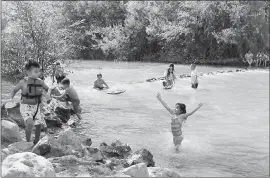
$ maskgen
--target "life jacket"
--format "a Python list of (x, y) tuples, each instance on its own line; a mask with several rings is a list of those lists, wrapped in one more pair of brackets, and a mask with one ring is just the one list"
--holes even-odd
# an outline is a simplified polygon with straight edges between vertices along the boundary
[(23, 104), (35, 105), (41, 103), (41, 99), (43, 86), (42, 85), (42, 81), (39, 79), (28, 78), (27, 81), (27, 86), (26, 91), (24, 91), (23, 90), (21, 99)]

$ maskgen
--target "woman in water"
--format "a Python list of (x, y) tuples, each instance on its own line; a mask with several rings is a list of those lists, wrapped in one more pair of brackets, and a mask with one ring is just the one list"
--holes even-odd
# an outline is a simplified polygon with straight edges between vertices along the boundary
[(170, 64), (168, 70), (167, 68), (164, 74), (165, 80), (167, 80), (163, 82), (163, 85), (164, 87), (171, 86), (176, 78), (175, 74), (174, 73), (174, 64)]
[(183, 139), (182, 130), (182, 126), (183, 122), (187, 120), (188, 117), (196, 112), (202, 105), (202, 103), (200, 103), (198, 107), (191, 112), (190, 113), (186, 113), (186, 108), (185, 104), (180, 103), (176, 103), (175, 108), (176, 109), (171, 109), (162, 99), (160, 94), (158, 93), (156, 97), (167, 110), (169, 111), (172, 116), (171, 123), (171, 129), (173, 136), (173, 140), (175, 147), (176, 151), (179, 151), (179, 146), (180, 146)]

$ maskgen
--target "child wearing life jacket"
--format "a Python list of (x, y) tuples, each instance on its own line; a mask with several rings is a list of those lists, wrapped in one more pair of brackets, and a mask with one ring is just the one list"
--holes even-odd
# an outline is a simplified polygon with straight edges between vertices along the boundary
[(184, 137), (183, 138), (182, 130), (182, 126), (183, 122), (187, 120), (188, 117), (196, 112), (202, 105), (201, 102), (198, 107), (191, 112), (190, 113), (186, 113), (186, 108), (185, 104), (181, 103), (176, 103), (175, 108), (176, 109), (171, 109), (162, 99), (160, 94), (158, 93), (156, 97), (167, 110), (168, 110), (172, 117), (171, 120), (171, 129), (173, 136), (173, 140), (175, 147), (176, 151), (178, 151), (182, 141)]
[(35, 132), (35, 137), (34, 144), (36, 144), (39, 140), (42, 124), (45, 128), (46, 127), (46, 123), (44, 119), (41, 114), (40, 107), (41, 99), (43, 90), (48, 91), (49, 87), (44, 83), (44, 81), (39, 78), (38, 78), (40, 74), (40, 66), (38, 62), (30, 60), (26, 63), (25, 68), (27, 73), (27, 77), (21, 80), (15, 87), (12, 91), (11, 94), (11, 99), (14, 99), (13, 98), (18, 91), (21, 90), (21, 97), (20, 112), (25, 122), (26, 128), (25, 130), (26, 134), (26, 138), (27, 142), (30, 142), (32, 129), (34, 125), (36, 127)]
[[(98, 73), (100, 74), (97, 74), (97, 79), (94, 83), (94, 88), (97, 89), (101, 90), (105, 88), (106, 86), (106, 88), (110, 88), (109, 87), (106, 82), (102, 79), (102, 74)], [(104, 86), (105, 84), (105, 87)]]
[(67, 101), (70, 101), (72, 103), (73, 107), (74, 110), (76, 115), (77, 115), (79, 119), (82, 119), (80, 115), (81, 109), (79, 105), (80, 105), (80, 100), (76, 91), (70, 84), (70, 80), (67, 78), (66, 78), (62, 80), (61, 83), (62, 86), (61, 87), (65, 90), (64, 93), (59, 96), (53, 95), (51, 96), (56, 99), (61, 100), (61, 99), (66, 97)]
[(191, 87), (195, 89), (197, 89), (198, 85), (198, 77), (197, 73), (196, 66), (195, 64), (191, 64)]

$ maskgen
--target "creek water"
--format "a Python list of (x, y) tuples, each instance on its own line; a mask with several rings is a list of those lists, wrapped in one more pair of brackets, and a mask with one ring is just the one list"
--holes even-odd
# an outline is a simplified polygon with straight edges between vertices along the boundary
[[(93, 142), (96, 147), (102, 142), (110, 143), (117, 139), (129, 144), (134, 151), (143, 148), (148, 149), (153, 155), (157, 166), (170, 168), (178, 172), (182, 176), (269, 176), (269, 72), (265, 70), (257, 70), (235, 73), (226, 73), (215, 75), (205, 75), (199, 78), (199, 86), (197, 90), (192, 89), (190, 85), (190, 78), (178, 79), (174, 87), (170, 90), (163, 90), (161, 81), (151, 82), (146, 82), (146, 78), (161, 77), (168, 65), (153, 63), (118, 63), (99, 61), (84, 61), (67, 66), (73, 70), (69, 77), (74, 87), (78, 92), (83, 110), (82, 115), (83, 119), (75, 131), (83, 137), (91, 137)], [(186, 103), (188, 113), (200, 103), (204, 104), (194, 115), (190, 116), (183, 126), (184, 139), (182, 143), (180, 153), (175, 153), (170, 128), (171, 115), (163, 107), (156, 98), (158, 91), (171, 108), (178, 102)], [(109, 95), (105, 92), (92, 89), (97, 73), (102, 73), (104, 79), (110, 87), (126, 89), (125, 93), (118, 95)], [(177, 76), (182, 73), (190, 73), (189, 66), (181, 65), (175, 65), (175, 72)], [(203, 67), (198, 66), (198, 72), (207, 72), (221, 70), (228, 70), (232, 68)]]

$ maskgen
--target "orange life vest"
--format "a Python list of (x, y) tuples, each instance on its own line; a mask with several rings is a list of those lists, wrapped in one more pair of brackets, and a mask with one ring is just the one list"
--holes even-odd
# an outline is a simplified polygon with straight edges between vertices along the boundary
[(42, 81), (43, 80), (39, 79), (28, 78), (27, 81), (27, 90), (22, 92), (22, 97), (21, 99), (23, 104), (35, 105), (40, 103), (41, 101), (42, 91), (43, 87), (42, 85)]

